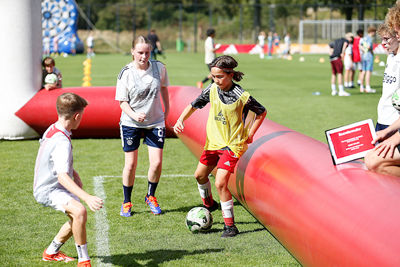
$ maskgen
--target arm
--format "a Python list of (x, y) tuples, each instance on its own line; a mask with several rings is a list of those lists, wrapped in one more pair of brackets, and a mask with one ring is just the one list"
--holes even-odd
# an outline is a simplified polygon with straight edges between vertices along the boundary
[(156, 46), (160, 53), (162, 52), (162, 47), (160, 41), (156, 41)]
[(393, 135), (386, 139), (382, 142), (377, 145), (374, 149), (374, 151), (376, 151), (378, 156), (380, 156), (384, 158), (393, 158), (394, 156), (395, 150), (400, 143), (400, 134), (397, 130)]
[(169, 112), (169, 97), (168, 88), (164, 86), (165, 87), (161, 87), (161, 96), (163, 100), (164, 106), (164, 112), (165, 120), (168, 116)]
[(79, 175), (74, 169), (73, 171), (73, 175), (75, 183), (81, 188), (83, 188), (83, 184)]
[(101, 209), (103, 205), (103, 200), (95, 196), (89, 194), (79, 187), (79, 185), (73, 181), (70, 176), (66, 173), (60, 173), (58, 176), (58, 180), (61, 185), (63, 186), (70, 192), (77, 196), (85, 202), (93, 212), (94, 211)]
[(173, 128), (175, 133), (177, 134), (183, 132), (184, 127), (184, 123), (183, 122), (191, 116), (196, 110), (190, 103), (183, 111), (177, 121)]
[(400, 129), (400, 118), (398, 119), (388, 127), (385, 129), (377, 132), (377, 137), (370, 143), (375, 144), (378, 142), (386, 139), (392, 135), (392, 133)]
[(130, 117), (136, 121), (141, 122), (143, 122), (146, 116), (146, 114), (142, 112), (140, 113), (138, 113), (134, 112), (127, 101), (119, 101), (120, 103), (121, 110), (123, 111)]
[(247, 142), (247, 143), (251, 143), (253, 142), (253, 138), (257, 130), (258, 130), (262, 123), (265, 118), (266, 114), (266, 111), (261, 114), (256, 116), (255, 120), (249, 131)]

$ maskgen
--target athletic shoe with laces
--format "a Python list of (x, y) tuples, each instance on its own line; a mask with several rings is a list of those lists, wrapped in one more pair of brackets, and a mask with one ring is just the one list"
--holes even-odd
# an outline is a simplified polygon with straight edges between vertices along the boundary
[(157, 201), (156, 197), (152, 196), (145, 195), (145, 201), (148, 205), (150, 207), (151, 211), (154, 215), (158, 215), (162, 212)]
[(224, 225), (224, 231), (221, 236), (222, 238), (233, 237), (237, 235), (238, 233), (239, 235), (239, 231), (235, 225), (231, 226)]
[(58, 253), (54, 254), (47, 254), (45, 249), (42, 256), (42, 260), (45, 261), (61, 261), (68, 262), (76, 260), (74, 259), (76, 258), (69, 257), (62, 252), (60, 250)]
[(367, 93), (376, 93), (376, 90), (371, 88), (366, 88), (365, 91)]
[(203, 205), (204, 209), (205, 208), (210, 212), (212, 212), (218, 209), (219, 207), (218, 201), (217, 203), (213, 198), (213, 204), (210, 206)]
[(78, 262), (78, 265), (76, 266), (81, 267), (91, 267), (91, 263), (90, 260), (85, 260), (87, 261)]
[(332, 90), (331, 93), (332, 97), (333, 96), (337, 95), (338, 92), (336, 90)]
[(128, 203), (123, 203), (121, 206), (120, 216), (126, 217), (130, 217), (131, 215), (131, 210), (132, 206), (133, 206), (131, 202), (126, 202)]

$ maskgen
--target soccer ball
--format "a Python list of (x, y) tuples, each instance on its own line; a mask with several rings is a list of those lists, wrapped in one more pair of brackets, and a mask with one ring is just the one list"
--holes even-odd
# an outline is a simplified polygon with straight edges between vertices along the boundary
[(45, 83), (48, 84), (53, 84), (57, 82), (58, 80), (58, 78), (56, 74), (52, 73), (48, 74), (47, 74), (45, 78)]
[(394, 93), (393, 93), (391, 98), (393, 107), (397, 110), (400, 111), (400, 92), (398, 88)]
[(186, 225), (187, 227), (192, 233), (205, 232), (211, 229), (213, 223), (213, 219), (212, 215), (209, 210), (203, 207), (196, 207), (191, 209), (188, 213), (186, 217)]

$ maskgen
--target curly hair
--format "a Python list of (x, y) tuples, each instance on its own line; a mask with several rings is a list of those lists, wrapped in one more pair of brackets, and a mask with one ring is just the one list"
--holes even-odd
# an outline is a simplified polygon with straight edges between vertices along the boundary
[(386, 13), (385, 21), (390, 29), (395, 29), (395, 25), (399, 25), (397, 26), (400, 27), (400, 1), (397, 1), (395, 5), (393, 7), (389, 8), (387, 15)]

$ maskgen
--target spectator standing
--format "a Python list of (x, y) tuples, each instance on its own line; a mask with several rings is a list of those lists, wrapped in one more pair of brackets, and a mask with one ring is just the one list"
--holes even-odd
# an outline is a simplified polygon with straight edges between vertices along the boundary
[[(360, 85), (361, 83), (360, 78), (362, 74), (362, 70), (361, 57), (360, 48), (359, 46), (361, 38), (363, 38), (364, 32), (362, 29), (360, 29), (355, 33), (358, 34), (354, 37), (353, 42), (353, 61), (355, 68), (355, 70), (358, 70), (358, 75), (357, 84)], [(354, 76), (352, 80), (353, 82), (354, 80)]]
[(87, 55), (88, 59), (89, 57), (93, 57), (95, 55), (94, 50), (94, 39), (92, 31), (90, 31), (89, 35), (86, 40), (87, 50)]
[[(344, 38), (339, 38), (341, 39), (337, 39), (330, 43), (330, 61), (332, 69), (331, 82), (331, 92), (332, 96), (338, 95), (341, 96), (350, 96), (350, 94), (344, 90), (343, 81), (343, 64), (342, 59), (344, 56), (344, 52), (348, 45), (349, 41)], [(339, 89), (337, 92), (336, 83), (336, 79), (337, 77), (338, 89)]]
[(362, 72), (360, 76), (360, 92), (373, 93), (377, 91), (371, 88), (370, 83), (371, 76), (373, 69), (374, 58), (373, 51), (373, 38), (376, 33), (376, 29), (373, 25), (368, 28), (368, 35), (364, 37), (360, 40), (360, 45), (362, 68)]
[(162, 54), (162, 48), (161, 43), (155, 29), (151, 29), (150, 32), (147, 37), (149, 39), (152, 46), (152, 48), (150, 58), (152, 60), (156, 60), (157, 58), (157, 54)]
[(202, 88), (204, 83), (211, 79), (210, 69), (211, 70), (210, 64), (216, 57), (216, 51), (222, 46), (219, 44), (214, 45), (215, 31), (213, 28), (209, 28), (206, 33), (207, 37), (205, 41), (205, 48), (204, 46), (205, 52), (205, 63), (207, 67), (208, 71), (208, 75), (201, 81), (197, 82), (197, 86), (198, 88)]

